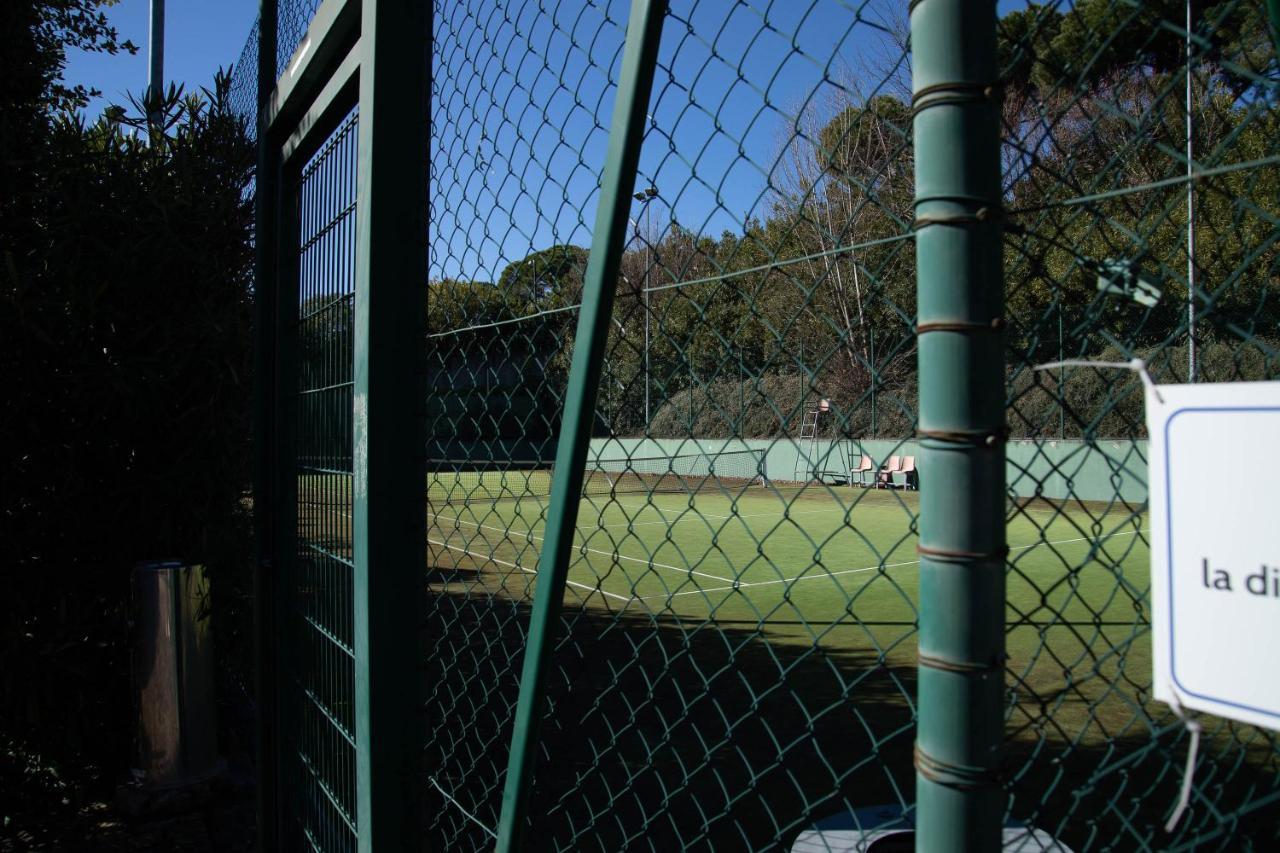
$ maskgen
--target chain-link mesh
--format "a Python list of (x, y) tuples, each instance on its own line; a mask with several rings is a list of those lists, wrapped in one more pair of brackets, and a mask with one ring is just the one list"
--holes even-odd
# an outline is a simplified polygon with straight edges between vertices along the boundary
[[(528, 615), (549, 492), (571, 340), (603, 162), (608, 141), (607, 113), (616, 93), (617, 65), (626, 27), (626, 6), (593, 4), (552, 15), (530, 6), (505, 11), (498, 3), (437, 3), (432, 51), (428, 321), (428, 540), (426, 802), (423, 818), (428, 836), (443, 849), (491, 848), (498, 821)], [(579, 600), (608, 597), (576, 581), (567, 594)]]
[(252, 138), (256, 138), (257, 128), (257, 64), (259, 36), (258, 22), (255, 20), (239, 56), (232, 68), (232, 78), (230, 94), (230, 105), (233, 112), (245, 119)]
[[(630, 11), (625, 0), (511, 4), (489, 0), (439, 1), (433, 13), (426, 356), (427, 542), (420, 829), (433, 848), (490, 849), (499, 829), (512, 738), (538, 737), (526, 837), (536, 849), (826, 848), (836, 827), (867, 833), (910, 825), (915, 799), (918, 493), (932, 474), (918, 463), (914, 148), (908, 3), (686, 0), (669, 4), (633, 194), (613, 305), (567, 583), (562, 591), (539, 587), (540, 554), (551, 517), (559, 435), (583, 291)], [(1276, 289), (1280, 156), (1276, 123), (1277, 58), (1262, 3), (1194, 3), (1190, 39), (1179, 3), (1082, 0), (998, 5), (1003, 135), (1008, 420), (1007, 821), (1076, 849), (1267, 849), (1280, 834), (1276, 735), (1209, 718), (1186, 813), (1171, 835), (1161, 829), (1178, 795), (1187, 744), (1183, 724), (1151, 695), (1146, 459), (1141, 386), (1131, 375), (1078, 367), (1036, 370), (1045, 361), (1146, 358), (1157, 381), (1275, 379), (1280, 370)], [(345, 849), (355, 839), (351, 646), (351, 250), (354, 195), (321, 191), (325, 216), (303, 220), (297, 448), (300, 551), (282, 667), (297, 677), (281, 704), (301, 725), (288, 743), (291, 824), (317, 849)], [(540, 732), (516, 732), (514, 718), (534, 595), (562, 595)], [(315, 3), (282, 8), (277, 69), (294, 50)], [(250, 106), (256, 90), (255, 36), (236, 70), (236, 90)], [(315, 158), (319, 165), (354, 147), (353, 118)]]
[[(249, 131), (256, 136), (259, 30), (259, 21), (255, 19), (239, 57), (232, 69), (231, 103), (233, 111), (249, 120)], [(279, 0), (277, 8), (277, 26), (276, 79), (280, 76), (306, 34), (308, 26), (322, 0)]]
[[(887, 823), (912, 802), (914, 515), (913, 473), (883, 474), (895, 489), (854, 489), (875, 394), (880, 434), (908, 437), (914, 419), (911, 113), (905, 10), (889, 4), (676, 3), (665, 23), (643, 147), (629, 237), (621, 264), (562, 620), (557, 627), (528, 835), (543, 849), (677, 848), (713, 842), (760, 848), (787, 843), (817, 817), (863, 806), (892, 807), (869, 824)], [(443, 849), (487, 849), (497, 826), (531, 595), (548, 512), (547, 490), (567, 376), (627, 13), (622, 2), (511, 10), (477, 0), (437, 4), (433, 78), (429, 445), (431, 449), (428, 752), (429, 833)], [(893, 439), (877, 449), (875, 469), (901, 451)]]
[[(1009, 453), (1010, 524), (1031, 534), (1009, 559), (1009, 782), (1012, 813), (1047, 829), (1076, 849), (1270, 849), (1277, 843), (1280, 751), (1274, 733), (1209, 717), (1193, 775), (1190, 808), (1170, 835), (1162, 829), (1178, 798), (1189, 737), (1174, 713), (1152, 699), (1145, 425), (1141, 383), (1129, 372), (1082, 367), (1035, 371), (1038, 364), (1069, 359), (1113, 361), (1142, 357), (1157, 382), (1280, 379), (1280, 300), (1275, 289), (1279, 267), (1280, 161), (1276, 98), (1280, 80), (1265, 7), (1257, 2), (1182, 3), (1093, 0), (1074, 3), (1019, 4), (1002, 15), (999, 32), (1004, 88), (1004, 188), (1009, 217), (1005, 257), (1008, 300), (1008, 427), (1025, 441)], [(1248, 459), (1248, 448), (1222, 448), (1224, 458)], [(1072, 475), (1096, 457), (1095, 479)]]

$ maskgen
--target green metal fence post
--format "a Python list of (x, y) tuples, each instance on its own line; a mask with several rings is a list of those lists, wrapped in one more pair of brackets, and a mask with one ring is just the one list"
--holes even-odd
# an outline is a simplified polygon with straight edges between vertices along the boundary
[[(274, 492), (272, 488), (275, 453), (274, 403), (278, 392), (273, 370), (277, 325), (273, 271), (276, 254), (275, 216), (278, 203), (279, 150), (259, 132), (255, 190), (255, 248), (254, 305), (255, 312), (254, 391), (254, 523), (256, 554), (254, 581), (255, 702), (257, 717), (257, 818), (259, 849), (267, 852), (278, 848), (277, 796), (276, 661), (275, 578), (272, 571), (272, 555), (275, 547)], [(277, 45), (277, 0), (260, 0), (256, 102), (259, 128), (267, 99), (274, 88)]]
[[(281, 688), (297, 671), (299, 645), (295, 618), (298, 592), (298, 407), (299, 367), (298, 324), (300, 283), (297, 252), (291, 249), (298, 245), (301, 223), (297, 192), (300, 170), (296, 163), (279, 163), (276, 174), (278, 194), (274, 205), (274, 269), (276, 333), (274, 366), (276, 398), (274, 402), (275, 435), (272, 521), (276, 529), (272, 561), (274, 640), (276, 680), (271, 686), (275, 719), (276, 829), (280, 849), (288, 849), (287, 827), (297, 805), (287, 800), (297, 795), (297, 757), (291, 749), (298, 713), (296, 691)], [(272, 137), (268, 143), (278, 146), (278, 137)]]
[(1004, 386), (1002, 364), (1003, 293), (995, 0), (915, 0), (911, 6), (916, 199), (921, 466), (929, 475), (920, 502), (920, 616), (917, 748), (917, 849), (923, 851), (990, 851), (999, 849), (1004, 797), (998, 772), (1003, 739), (1004, 631)]
[(871, 372), (870, 399), (870, 436), (875, 438), (877, 430), (877, 409), (876, 405), (877, 387), (879, 383), (878, 367), (875, 356), (875, 338), (873, 327), (869, 332), (869, 352)]
[(356, 234), (353, 438), (353, 492), (356, 811), (359, 850), (386, 852), (413, 848), (413, 762), (419, 740), (412, 733), (417, 705), (417, 608), (425, 559), (425, 450), (422, 424), (426, 281), (427, 131), (427, 67), (430, 33), (430, 4), (364, 0), (361, 13)]
[(625, 46), (584, 287), (558, 445), (545, 536), (538, 563), (537, 580), (522, 671), (496, 847), (498, 853), (513, 853), (522, 849), (522, 839), (545, 694), (545, 675), (561, 610), (588, 449), (595, 420), (595, 406), (620, 262), (628, 225), (628, 215), (666, 6), (665, 0), (632, 0)]

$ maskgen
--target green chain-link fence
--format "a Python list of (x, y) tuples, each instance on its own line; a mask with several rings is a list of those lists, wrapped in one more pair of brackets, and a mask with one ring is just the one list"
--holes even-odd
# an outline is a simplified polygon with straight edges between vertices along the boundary
[[(1084, 451), (1100, 436), (1146, 437), (1140, 384), (1136, 375), (1084, 366), (1036, 372), (1035, 365), (1063, 360), (1146, 360), (1157, 383), (1280, 379), (1280, 300), (1277, 290), (1280, 191), (1275, 24), (1263, 3), (1108, 2), (1020, 6), (1000, 20), (1007, 299), (1008, 428), (1038, 438), (1036, 453), (1009, 470), (1010, 492), (1020, 494), (1048, 473), (1049, 449), (1056, 436), (1082, 437)], [(1163, 829), (1179, 793), (1188, 734), (1170, 709), (1152, 700), (1149, 560), (1145, 503), (1118, 495), (1080, 495), (1068, 485), (1064, 501), (1012, 501), (1008, 521), (1028, 528), (1035, 546), (1011, 554), (1009, 562), (1009, 648), (1008, 780), (1011, 811), (1069, 840), (1076, 849), (1266, 849), (1277, 844), (1280, 801), (1275, 733), (1206, 716), (1188, 810), (1171, 833)], [(1146, 479), (1145, 447), (1138, 443), (1115, 458), (1116, 478)], [(1050, 544), (1050, 526), (1065, 523), (1083, 540), (1077, 551)], [(1225, 457), (1250, 455), (1248, 448), (1222, 448)], [(1212, 471), (1202, 488), (1214, 489)]]
[(422, 138), (428, 173), (425, 261), (379, 274), (378, 210), (381, 147), (391, 135), (355, 121), (398, 84), (369, 65), (388, 51), (387, 4), (368, 0), (344, 30), (344, 2), (285, 3), (247, 43), (235, 78), (246, 115), (284, 74), (262, 124), (271, 222), (260, 268), (260, 294), (286, 294), (268, 323), (264, 408), (273, 475), (258, 497), (272, 508), (266, 611), (278, 624), (262, 648), (278, 674), (268, 690), (269, 835), (283, 847), (482, 849), (838, 849), (839, 839), (919, 826), (921, 849), (991, 849), (1000, 828), (1032, 849), (1267, 849), (1280, 839), (1276, 734), (1206, 717), (1186, 814), (1165, 830), (1183, 781), (1187, 730), (1151, 693), (1145, 436), (1140, 382), (1127, 373), (1048, 362), (1145, 358), (1158, 382), (1278, 378), (1277, 245), (1280, 208), (1275, 23), (1261, 2), (835, 2), (436, 2), (419, 44), (430, 67), (429, 104), (392, 100)]

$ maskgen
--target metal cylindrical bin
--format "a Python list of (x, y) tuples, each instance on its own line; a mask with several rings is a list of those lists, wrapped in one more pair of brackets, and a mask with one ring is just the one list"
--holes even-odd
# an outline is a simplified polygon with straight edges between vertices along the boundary
[(205, 779), (218, 771), (213, 679), (213, 655), (208, 590), (203, 567), (176, 561), (150, 561), (137, 564), (132, 575), (135, 635), (133, 647), (133, 665), (139, 723), (136, 763), (144, 787), (180, 786)]

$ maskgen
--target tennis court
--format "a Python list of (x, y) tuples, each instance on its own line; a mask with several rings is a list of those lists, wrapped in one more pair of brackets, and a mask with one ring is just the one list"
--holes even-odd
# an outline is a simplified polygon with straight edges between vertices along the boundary
[[(636, 461), (640, 474), (616, 462), (610, 478), (589, 470), (580, 507), (565, 604), (636, 616), (673, 617), (689, 623), (758, 623), (771, 641), (832, 644), (913, 656), (918, 584), (915, 522), (919, 493), (715, 476), (676, 457), (664, 472), (658, 460)], [(1009, 507), (1010, 572), (1008, 606), (1011, 658), (1043, 641), (1047, 631), (1068, 636), (1082, 625), (1103, 632), (1112, 624), (1132, 632), (1134, 602), (1141, 600), (1147, 581), (1148, 552), (1140, 516), (1119, 505), (1108, 509), (1033, 503)], [(440, 589), (531, 599), (548, 510), (549, 470), (445, 471), (432, 473), (427, 536), (434, 585)], [(674, 474), (680, 467), (699, 469), (697, 474)]]
[[(917, 590), (917, 492), (767, 481), (756, 478), (653, 471), (656, 459), (631, 462), (649, 472), (620, 471), (608, 478), (588, 471), (580, 504), (566, 602), (614, 612), (676, 616), (688, 620), (760, 623), (775, 640), (822, 638), (828, 643), (844, 621), (861, 643), (889, 651), (915, 630)], [(1033, 643), (1041, 628), (1081, 623), (1104, 630), (1110, 622), (1132, 630), (1134, 605), (1146, 592), (1149, 558), (1142, 517), (1120, 504), (1108, 508), (1037, 501), (1008, 506), (1009, 579), (1008, 610), (1011, 657), (1020, 636)], [(427, 539), (433, 585), (521, 599), (532, 598), (549, 505), (551, 468), (478, 469), (433, 471), (429, 476)], [(299, 478), (300, 519), (312, 544), (342, 558), (350, 553), (350, 474), (310, 473)], [(680, 468), (679, 458), (661, 461)]]
[[(872, 655), (885, 664), (915, 664), (918, 599), (917, 492), (766, 480), (759, 476), (760, 458), (747, 451), (638, 459), (597, 460), (585, 474), (565, 599), (567, 609), (629, 619), (675, 620), (689, 629), (733, 625), (755, 627), (769, 643)], [(1120, 663), (1140, 673), (1150, 665), (1149, 634), (1135, 620), (1149, 584), (1149, 555), (1143, 516), (1125, 506), (1033, 501), (1008, 504), (1007, 653), (1025, 688), (1048, 687), (1072, 671), (1072, 698), (1057, 713), (1070, 715), (1072, 706), (1095, 722), (1133, 714), (1125, 702), (1097, 704)], [(551, 466), (443, 461), (427, 477), (427, 582), (433, 590), (481, 600), (531, 601), (536, 592), (538, 560), (550, 508)], [(345, 562), (351, 553), (350, 475), (317, 467), (299, 479), (300, 520), (310, 549)], [(1097, 659), (1096, 648), (1118, 649), (1105, 660)]]
[[(756, 701), (767, 702), (774, 730), (798, 732), (809, 724), (784, 698), (797, 684), (820, 707), (817, 738), (831, 750), (848, 750), (849, 782), (865, 802), (890, 802), (900, 781), (859, 755), (893, 756), (909, 745), (918, 635), (918, 491), (767, 480), (758, 451), (591, 461), (584, 475), (563, 612), (573, 659), (590, 688), (558, 697), (558, 726), (577, 735), (562, 743), (556, 778), (569, 791), (617, 783), (596, 753), (613, 736), (603, 708), (630, 715), (626, 679), (664, 660), (676, 678), (662, 690), (690, 690), (704, 699), (653, 699), (652, 714), (670, 702), (692, 701), (702, 714), (746, 714)], [(1096, 753), (1162, 712), (1144, 691), (1137, 705), (1115, 685), (1139, 683), (1150, 672), (1150, 636), (1144, 610), (1150, 571), (1145, 514), (1125, 505), (1035, 500), (1007, 504), (1008, 559), (1005, 634), (1011, 690), (1024, 699), (1004, 723), (1011, 755), (1033, 755), (1052, 742), (1072, 752), (1072, 773), (1087, 773)], [(433, 460), (427, 482), (425, 584), (479, 650), (512, 640), (521, 620), (509, 619), (533, 603), (554, 475), (550, 464)], [(311, 568), (304, 576), (319, 608), (350, 585), (351, 476), (316, 464), (298, 480), (300, 516)], [(456, 791), (486, 790), (494, 777), (486, 756), (472, 756), (472, 771), (454, 780)], [(742, 731), (732, 743), (756, 765), (769, 762), (768, 734)], [(451, 689), (449, 704), (459, 714), (496, 687), (486, 680)], [(809, 795), (829, 784), (817, 763), (794, 772)], [(678, 758), (652, 758), (648, 772), (686, 774)], [(706, 780), (688, 786), (698, 797), (679, 808), (700, 808), (716, 789)], [(696, 752), (697, 726), (668, 733), (683, 750)], [(771, 775), (761, 789), (779, 797), (788, 783)], [(1049, 774), (1040, 779), (1050, 799), (1062, 796)], [(507, 673), (493, 673), (501, 692), (515, 689)], [(1233, 735), (1217, 731), (1205, 734), (1216, 749)], [(1266, 745), (1250, 741), (1244, 750), (1262, 760)], [(666, 725), (633, 723), (644, 738)], [(1150, 784), (1146, 768), (1130, 778), (1138, 789)], [(842, 722), (843, 708), (853, 713), (859, 735)], [(721, 769), (724, 778), (738, 779), (744, 769)], [(680, 649), (698, 650), (676, 664)], [(452, 726), (448, 713), (434, 725)]]

